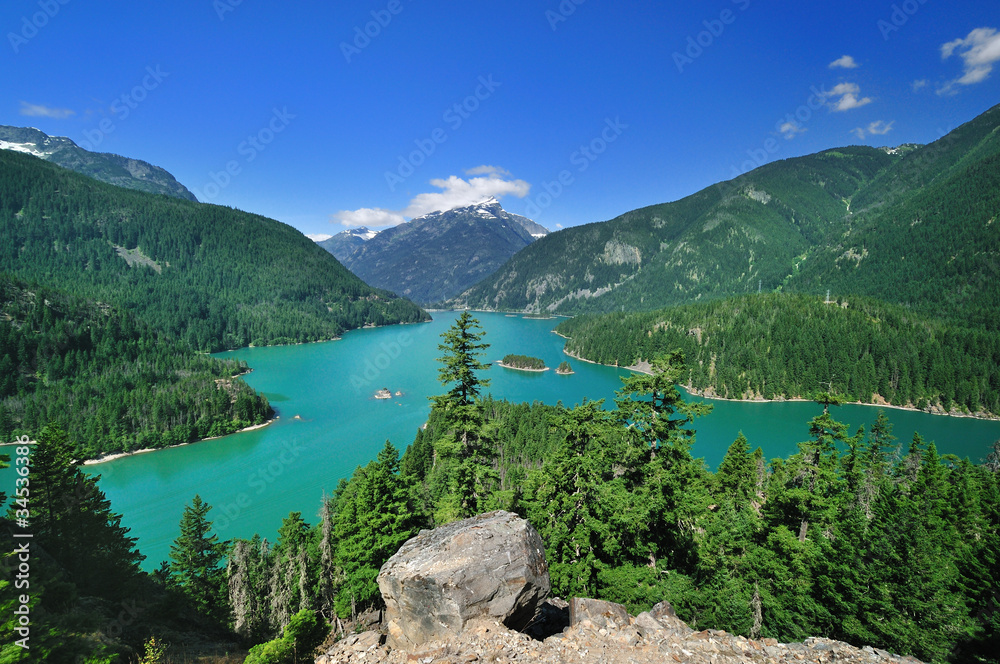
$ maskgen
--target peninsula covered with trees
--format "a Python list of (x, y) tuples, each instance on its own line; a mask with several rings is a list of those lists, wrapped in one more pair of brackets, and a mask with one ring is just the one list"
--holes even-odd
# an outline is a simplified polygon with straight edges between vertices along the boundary
[(650, 312), (581, 316), (560, 322), (555, 331), (569, 338), (565, 349), (574, 355), (605, 364), (631, 366), (677, 348), (683, 352), (687, 362), (680, 383), (702, 394), (737, 399), (809, 398), (820, 384), (845, 395), (849, 401), (889, 404), (939, 412), (1000, 416), (1000, 332), (936, 319), (903, 307), (858, 297), (842, 299), (788, 294), (762, 294), (677, 306)]

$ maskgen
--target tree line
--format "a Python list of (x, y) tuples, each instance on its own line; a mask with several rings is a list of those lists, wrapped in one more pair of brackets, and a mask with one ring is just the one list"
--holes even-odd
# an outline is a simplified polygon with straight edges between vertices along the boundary
[(850, 400), (873, 404), (880, 397), (888, 404), (920, 408), (939, 407), (942, 411), (1000, 415), (1000, 375), (994, 369), (1000, 365), (1000, 333), (931, 318), (908, 309), (863, 298), (832, 299), (804, 295), (762, 294), (673, 307), (653, 312), (582, 316), (561, 322), (555, 330), (570, 338), (566, 347), (569, 352), (601, 363), (630, 366), (673, 349), (681, 349), (688, 363), (681, 383), (718, 396), (738, 399), (807, 397), (823, 388), (847, 395)]
[(0, 440), (10, 441), (16, 433), (37, 432), (46, 424), (53, 423), (73, 432), (74, 455), (81, 460), (111, 453), (162, 447), (230, 433), (267, 420), (274, 414), (266, 398), (255, 393), (238, 375), (249, 370), (244, 362), (218, 360), (192, 351), (188, 346), (112, 307), (0, 275)]

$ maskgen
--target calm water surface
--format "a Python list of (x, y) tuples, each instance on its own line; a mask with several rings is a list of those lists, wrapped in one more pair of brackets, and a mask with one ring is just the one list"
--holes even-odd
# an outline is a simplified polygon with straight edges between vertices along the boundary
[[(352, 331), (339, 341), (283, 347), (242, 349), (217, 355), (245, 359), (254, 370), (244, 379), (268, 398), (281, 417), (266, 428), (182, 447), (138, 455), (86, 468), (101, 475), (100, 485), (147, 557), (143, 567), (151, 570), (167, 559), (184, 507), (197, 493), (214, 507), (210, 515), (221, 538), (250, 537), (256, 532), (273, 540), (284, 515), (297, 510), (313, 524), (323, 495), (333, 492), (339, 480), (372, 459), (388, 439), (402, 452), (429, 415), (429, 396), (444, 392), (437, 379), (440, 336), (455, 320), (456, 312), (436, 312), (431, 323)], [(552, 371), (532, 374), (494, 367), (482, 375), (492, 380), (488, 391), (498, 398), (572, 405), (587, 398), (612, 400), (627, 371), (576, 361), (562, 354), (564, 340), (551, 332), (558, 320), (527, 319), (499, 314), (477, 313), (491, 345), (484, 360), (495, 361), (512, 352), (542, 358), (550, 368), (567, 358), (577, 373), (559, 377)], [(714, 469), (740, 430), (770, 458), (795, 453), (797, 443), (807, 438), (807, 421), (822, 409), (814, 403), (751, 403), (712, 401), (714, 413), (698, 421), (695, 453)], [(980, 462), (1000, 435), (1000, 422), (946, 417), (889, 409), (895, 435), (905, 444), (917, 430), (941, 450)], [(850, 423), (852, 430), (875, 420), (876, 408), (846, 405), (834, 411), (839, 420)], [(382, 386), (401, 394), (385, 401), (371, 398)], [(12, 479), (7, 469), (2, 482), (9, 495)]]

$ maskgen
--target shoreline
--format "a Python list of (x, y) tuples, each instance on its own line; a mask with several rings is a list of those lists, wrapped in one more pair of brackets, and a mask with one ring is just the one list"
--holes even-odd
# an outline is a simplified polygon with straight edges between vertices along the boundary
[[(885, 403), (869, 403), (857, 401), (845, 401), (842, 405), (856, 405), (899, 410), (948, 417), (975, 419), (985, 421), (1000, 421), (1000, 416), (989, 415), (978, 415), (959, 412), (941, 412), (919, 409), (914, 406), (902, 406)], [(744, 399), (730, 398), (705, 394), (688, 385), (679, 385), (692, 396), (703, 399), (747, 403), (771, 403), (794, 402), (808, 402), (812, 400), (802, 397), (786, 397), (775, 399), (766, 399), (762, 398)], [(638, 364), (624, 367), (604, 364), (578, 356), (564, 348), (563, 353), (577, 360), (597, 365), (628, 370), (649, 375), (649, 363), (644, 361)], [(567, 337), (554, 332), (559, 336)]]
[[(194, 441), (160, 448), (146, 448), (129, 452), (122, 452), (107, 454), (97, 458), (84, 460), (81, 465), (89, 466), (101, 464), (136, 455), (181, 447), (211, 440), (216, 440), (226, 436), (214, 436)], [(276, 416), (265, 422), (240, 429), (228, 435), (234, 435), (263, 428), (271, 424), (280, 417)]]

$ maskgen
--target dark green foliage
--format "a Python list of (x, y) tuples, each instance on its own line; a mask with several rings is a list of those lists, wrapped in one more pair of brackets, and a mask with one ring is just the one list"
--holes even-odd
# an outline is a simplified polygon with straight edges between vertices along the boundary
[(99, 478), (86, 475), (74, 464), (72, 450), (65, 432), (56, 425), (47, 425), (37, 436), (38, 443), (31, 457), (30, 489), (31, 523), (35, 541), (48, 552), (54, 561), (81, 592), (96, 594), (114, 599), (123, 597), (136, 582), (139, 575), (139, 563), (145, 558), (135, 549), (136, 539), (128, 536), (129, 529), (120, 526), (121, 516), (111, 512), (110, 503), (98, 485)]
[(410, 302), (367, 286), (314, 243), (290, 226), (256, 215), (225, 208), (137, 192), (104, 184), (27, 155), (0, 150), (0, 270), (29, 281), (108, 303), (131, 312), (139, 320), (196, 349), (210, 350), (329, 339), (349, 328), (426, 320), (427, 315)]
[(833, 415), (838, 398), (829, 389), (817, 396), (823, 406), (807, 426), (797, 454), (768, 463), (741, 433), (714, 474), (691, 455), (695, 417), (704, 411), (684, 402), (675, 384), (690, 372), (678, 351), (653, 358), (648, 373), (627, 376), (611, 411), (598, 401), (575, 406), (515, 405), (482, 397), (463, 404), (467, 411), (460, 428), (449, 396), (438, 398), (429, 418), (400, 462), (392, 446), (342, 484), (324, 510), (332, 526), (310, 529), (286, 519), (281, 540), (299, 538), (308, 552), (306, 577), (320, 583), (318, 570), (324, 569), (341, 616), (379, 603), (374, 580), (379, 566), (415, 529), (501, 507), (526, 517), (542, 535), (555, 595), (592, 596), (624, 603), (636, 613), (666, 598), (695, 629), (712, 628), (789, 642), (821, 635), (916, 656), (926, 661), (996, 661), (1000, 494), (995, 459), (984, 467), (940, 455), (916, 435), (904, 453), (897, 451), (889, 419), (881, 412), (870, 430), (853, 432)]
[(698, 392), (733, 398), (810, 397), (825, 388), (847, 395), (847, 399), (870, 403), (879, 396), (894, 405), (932, 405), (967, 412), (1000, 413), (1000, 374), (992, 369), (1000, 365), (1000, 334), (928, 317), (901, 307), (858, 298), (827, 303), (821, 298), (798, 295), (765, 294), (674, 307), (654, 312), (582, 316), (561, 322), (556, 331), (568, 337), (567, 351), (595, 361), (624, 367), (680, 347), (688, 360), (688, 372), (678, 380)]
[(568, 374), (573, 373), (572, 367), (571, 367), (570, 363), (566, 361), (562, 361), (558, 366), (556, 372), (560, 374)]
[(504, 356), (502, 363), (505, 367), (520, 369), (540, 370), (545, 369), (544, 361), (538, 358), (523, 355), (509, 354)]
[(266, 420), (273, 413), (266, 399), (255, 394), (237, 375), (248, 371), (245, 363), (217, 360), (195, 352), (130, 316), (104, 305), (0, 276), (0, 432), (6, 441), (14, 429), (32, 432), (51, 422), (71, 432), (72, 454), (77, 460), (148, 447), (161, 447), (229, 433)]
[(365, 608), (380, 601), (375, 580), (380, 568), (403, 543), (418, 532), (421, 519), (416, 515), (407, 479), (399, 475), (399, 458), (397, 450), (387, 441), (378, 458), (362, 468), (357, 468), (351, 479), (335, 497), (333, 507), (333, 537), (336, 542), (334, 556), (343, 571), (343, 579), (337, 592), (336, 611), (342, 617), (348, 617), (359, 608)]
[(225, 571), (220, 565), (226, 552), (226, 544), (218, 540), (218, 536), (211, 532), (212, 523), (206, 518), (211, 507), (196, 494), (190, 506), (186, 506), (180, 524), (180, 534), (171, 547), (170, 558), (170, 570), (173, 579), (197, 611), (203, 616), (223, 623), (228, 618), (219, 608), (225, 606), (223, 590)]
[(261, 644), (252, 648), (246, 660), (246, 664), (294, 664), (313, 661), (313, 652), (325, 639), (329, 630), (329, 625), (313, 611), (304, 609), (292, 617), (281, 638)]

